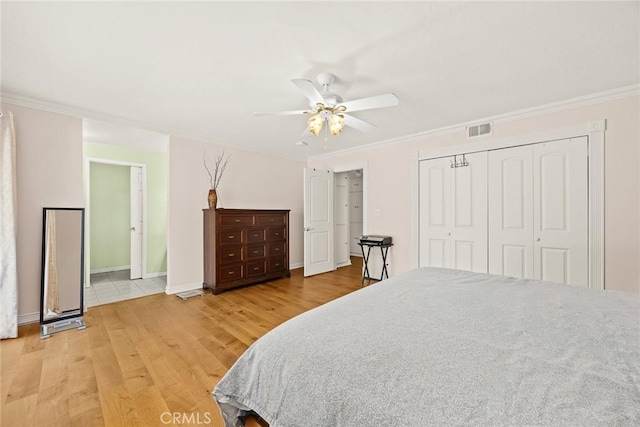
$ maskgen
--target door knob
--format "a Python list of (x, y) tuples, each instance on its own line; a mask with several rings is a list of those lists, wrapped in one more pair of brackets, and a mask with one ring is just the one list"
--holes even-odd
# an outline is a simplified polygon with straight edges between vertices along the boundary
[(304, 231), (310, 231), (313, 229), (311, 228), (308, 227), (304, 228)]
[(537, 237), (536, 241), (539, 241), (537, 242), (541, 241), (541, 238), (540, 237)]
[(134, 226), (130, 228), (130, 231), (135, 231), (136, 230)]

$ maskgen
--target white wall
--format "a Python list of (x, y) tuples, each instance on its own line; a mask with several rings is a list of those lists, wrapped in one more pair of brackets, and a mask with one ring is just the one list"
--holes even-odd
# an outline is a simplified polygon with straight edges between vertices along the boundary
[(203, 209), (207, 208), (207, 196), (209, 188), (209, 177), (203, 166), (203, 153), (206, 149), (210, 169), (214, 156), (224, 151), (231, 156), (229, 163), (217, 191), (219, 199), (217, 207), (263, 209), (290, 209), (290, 262), (292, 266), (301, 266), (303, 262), (303, 169), (306, 163), (216, 145), (172, 136), (168, 148), (168, 224), (169, 230), (168, 237), (167, 294), (201, 286), (203, 278)]
[[(640, 169), (636, 160), (640, 158), (640, 97), (634, 96), (621, 99), (518, 119), (499, 121), (494, 124), (493, 135), (480, 139), (484, 141), (528, 134), (582, 124), (601, 119), (607, 119), (607, 130), (605, 134), (605, 288), (610, 289), (640, 292)], [(389, 254), (390, 273), (396, 274), (413, 268), (412, 227), (413, 202), (412, 189), (412, 159), (418, 152), (447, 146), (474, 145), (466, 137), (465, 128), (416, 140), (378, 146), (366, 149), (310, 159), (308, 167), (331, 169), (335, 166), (362, 161), (368, 161), (368, 173), (366, 185), (368, 200), (368, 210), (364, 213), (368, 219), (368, 233), (389, 235), (393, 236), (394, 245)], [(371, 213), (376, 209), (381, 210), (378, 217)]]
[(40, 300), (42, 251), (42, 207), (83, 207), (82, 134), (82, 119), (3, 103), (2, 108), (13, 112), (16, 135), (17, 189), (18, 214), (17, 249), (18, 277), (18, 310), (20, 323), (38, 320)]

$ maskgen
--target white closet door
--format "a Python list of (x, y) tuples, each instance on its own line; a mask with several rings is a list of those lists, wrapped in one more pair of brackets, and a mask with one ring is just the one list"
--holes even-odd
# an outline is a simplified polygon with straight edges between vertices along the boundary
[(533, 150), (534, 241), (534, 278), (582, 286), (588, 286), (588, 216), (587, 137), (535, 144)]
[(490, 151), (488, 155), (489, 235), (489, 273), (522, 278), (533, 278), (533, 242), (534, 238), (533, 225), (533, 145)]
[(465, 167), (451, 168), (451, 248), (451, 268), (486, 273), (488, 268), (487, 255), (487, 152), (465, 155), (469, 165)]
[(481, 272), (487, 272), (487, 152), (466, 155), (469, 167), (451, 168), (451, 158), (432, 159), (420, 162), (420, 252), (419, 256), (420, 266), (442, 267)]
[(420, 223), (419, 258), (420, 266), (442, 267), (451, 268), (450, 255), (450, 238), (451, 230), (450, 211), (451, 171), (449, 158), (439, 158), (420, 162), (419, 176), (420, 180), (420, 204), (419, 208), (420, 214), (419, 225)]

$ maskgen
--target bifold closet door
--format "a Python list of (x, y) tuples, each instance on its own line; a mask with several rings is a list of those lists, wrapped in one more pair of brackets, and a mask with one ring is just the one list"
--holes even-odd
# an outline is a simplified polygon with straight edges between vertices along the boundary
[(533, 245), (534, 236), (533, 181), (533, 149), (531, 145), (497, 150), (488, 152), (488, 180), (489, 214), (488, 218), (489, 230), (489, 273), (520, 278), (534, 278)]
[(582, 286), (588, 286), (588, 181), (587, 137), (578, 138), (533, 145), (533, 181), (534, 225), (534, 277), (556, 282)]
[(583, 286), (588, 285), (588, 213), (587, 140), (583, 138), (562, 140), (504, 149), (489, 152), (488, 192), (489, 196), (489, 273), (509, 276), (540, 279)]
[(479, 272), (487, 272), (487, 152), (466, 155), (469, 166), (451, 168), (451, 157), (420, 161), (420, 266), (427, 266), (451, 268)]
[(450, 253), (450, 237), (452, 228), (450, 210), (451, 174), (450, 162), (448, 158), (438, 158), (420, 162), (419, 176), (420, 180), (419, 189), (420, 193), (419, 198), (420, 225), (419, 256), (420, 266), (451, 268)]

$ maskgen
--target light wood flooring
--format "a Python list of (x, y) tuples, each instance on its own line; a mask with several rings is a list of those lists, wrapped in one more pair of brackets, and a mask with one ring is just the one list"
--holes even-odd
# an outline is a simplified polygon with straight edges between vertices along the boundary
[(302, 277), (302, 269), (292, 270), (292, 277), (234, 290), (215, 296), (210, 293), (184, 301), (174, 296), (159, 294), (90, 308), (85, 315), (86, 329), (61, 332), (45, 340), (40, 340), (38, 323), (19, 327), (19, 338), (0, 341), (1, 371), (1, 405), (0, 424), (7, 427), (36, 426), (100, 426), (223, 425), (216, 403), (210, 395), (212, 388), (250, 344), (276, 326), (296, 315), (360, 288), (361, 258), (352, 257), (353, 266), (308, 278)]

